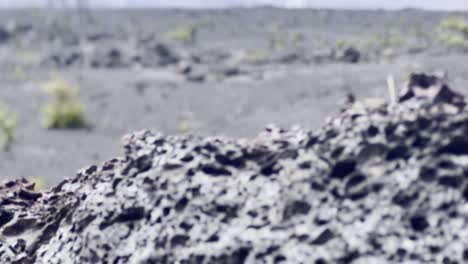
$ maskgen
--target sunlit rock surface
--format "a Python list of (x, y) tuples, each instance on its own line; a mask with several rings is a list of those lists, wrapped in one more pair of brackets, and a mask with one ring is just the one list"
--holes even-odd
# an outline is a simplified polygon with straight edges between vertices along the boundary
[(271, 126), (254, 139), (203, 138), (188, 136), (165, 136), (155, 132), (143, 131), (124, 137), (124, 155), (98, 166), (91, 166), (46, 192), (39, 193), (26, 181), (4, 183), (0, 189), (0, 263), (404, 263), (461, 263), (468, 260), (468, 204), (468, 112), (465, 107), (465, 98), (448, 87), (440, 77), (423, 74), (412, 74), (406, 90), (402, 91), (396, 105), (353, 103), (338, 116), (331, 118), (321, 129), (311, 132), (295, 128), (284, 130)]

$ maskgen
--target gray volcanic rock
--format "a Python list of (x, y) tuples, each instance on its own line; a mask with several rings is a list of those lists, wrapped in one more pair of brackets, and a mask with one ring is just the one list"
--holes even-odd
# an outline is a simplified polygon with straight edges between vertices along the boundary
[(9, 182), (0, 187), (0, 263), (407, 263), (460, 263), (468, 261), (467, 207), (468, 189), (468, 114), (464, 97), (448, 88), (439, 77), (415, 73), (396, 105), (372, 106), (357, 102), (316, 132), (307, 132), (297, 128), (285, 130), (270, 126), (254, 140), (234, 140), (222, 138), (202, 138), (190, 136), (169, 136), (143, 131), (124, 137), (124, 156), (84, 169), (74, 178), (65, 181), (49, 191), (37, 194), (26, 181)]
[(359, 63), (362, 58), (361, 52), (355, 48), (351, 46), (336, 50), (334, 56), (336, 60), (348, 63)]
[(0, 26), (0, 44), (1, 44), (9, 40), (11, 36), (10, 32), (6, 29), (5, 28)]

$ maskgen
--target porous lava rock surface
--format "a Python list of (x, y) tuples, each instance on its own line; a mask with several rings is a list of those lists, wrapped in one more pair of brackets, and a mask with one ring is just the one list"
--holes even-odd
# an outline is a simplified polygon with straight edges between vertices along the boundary
[(468, 261), (468, 114), (464, 97), (452, 90), (439, 77), (423, 74), (414, 74), (396, 103), (372, 105), (357, 102), (335, 117), (329, 119), (321, 129), (311, 132), (295, 128), (287, 130), (269, 127), (255, 139), (249, 140), (184, 136), (166, 136), (146, 130), (124, 137), (124, 156), (82, 170), (74, 177), (45, 192), (35, 192), (31, 184), (23, 180), (4, 183), (0, 188), (0, 263), (318, 263), (463, 263)]

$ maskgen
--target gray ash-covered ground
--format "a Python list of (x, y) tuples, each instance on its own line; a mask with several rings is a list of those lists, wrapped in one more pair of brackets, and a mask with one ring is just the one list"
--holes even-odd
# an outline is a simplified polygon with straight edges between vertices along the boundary
[(467, 219), (468, 177), (468, 111), (465, 97), (449, 88), (441, 77), (423, 74), (412, 74), (407, 88), (401, 92), (396, 103), (355, 102), (316, 131), (308, 131), (298, 128), (284, 129), (269, 127), (255, 139), (243, 140), (189, 136), (165, 136), (156, 132), (142, 131), (124, 137), (124, 155), (97, 166), (90, 166), (46, 192), (38, 193), (25, 181), (9, 182), (0, 187), (0, 262), (5, 263), (405, 263), (463, 263), (468, 261)]
[[(152, 129), (168, 134), (178, 134), (187, 129), (193, 134), (203, 136), (224, 135), (237, 138), (252, 137), (267, 124), (274, 123), (287, 127), (296, 124), (308, 129), (320, 127), (326, 117), (337, 112), (349, 92), (358, 98), (386, 96), (386, 77), (393, 74), (398, 84), (406, 80), (409, 72), (447, 70), (455, 87), (465, 87), (468, 57), (463, 50), (451, 49), (441, 43), (438, 28), (440, 21), (451, 16), (467, 16), (463, 13), (429, 12), (415, 10), (387, 11), (287, 10), (272, 8), (219, 10), (95, 10), (89, 19), (82, 19), (80, 25), (76, 15), (67, 10), (63, 13), (50, 10), (16, 10), (0, 11), (0, 101), (18, 115), (18, 126), (15, 132), (15, 141), (8, 152), (0, 151), (0, 179), (43, 178), (50, 187), (83, 166), (101, 162), (115, 155), (118, 150), (117, 143), (124, 134), (144, 129)], [(41, 127), (40, 109), (49, 99), (42, 89), (43, 83), (61, 77), (73, 85), (79, 85), (89, 130), (48, 130)], [(192, 42), (182, 43), (168, 39), (165, 33), (180, 28), (195, 27), (197, 33)]]

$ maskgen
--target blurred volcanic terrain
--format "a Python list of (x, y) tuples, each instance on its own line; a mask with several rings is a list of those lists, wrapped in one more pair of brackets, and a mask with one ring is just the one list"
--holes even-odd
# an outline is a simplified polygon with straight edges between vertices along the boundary
[[(225, 135), (233, 137), (252, 137), (270, 122), (287, 127), (298, 124), (307, 129), (320, 127), (328, 116), (336, 114), (349, 96), (359, 98), (387, 98), (387, 76), (393, 76), (398, 84), (406, 81), (411, 71), (448, 71), (454, 87), (463, 87), (467, 80), (468, 59), (466, 45), (451, 45), (441, 30), (441, 22), (450, 17), (468, 17), (463, 13), (432, 12), (413, 10), (387, 11), (288, 10), (264, 7), (248, 9), (204, 10), (96, 10), (79, 14), (68, 10), (42, 10), (0, 11), (0, 101), (18, 116), (14, 142), (7, 151), (0, 152), (0, 179), (41, 178), (50, 186), (84, 166), (101, 163), (119, 152), (119, 140), (124, 134), (141, 129), (151, 129), (166, 134)], [(84, 129), (51, 130), (41, 127), (41, 109), (49, 97), (43, 88), (44, 84), (57, 79), (61, 79), (79, 88), (86, 124)]]

